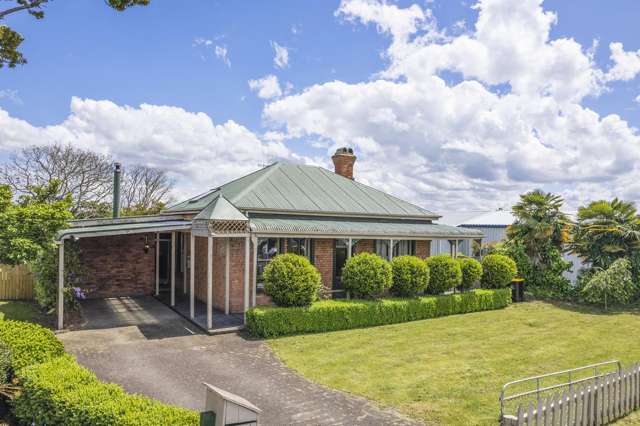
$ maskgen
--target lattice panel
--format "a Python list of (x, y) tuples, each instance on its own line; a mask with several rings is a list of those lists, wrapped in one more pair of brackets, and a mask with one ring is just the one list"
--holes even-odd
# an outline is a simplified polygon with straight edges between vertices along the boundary
[(215, 220), (213, 221), (209, 221), (209, 231), (213, 234), (225, 234), (244, 233), (248, 232), (249, 228), (249, 221), (223, 221)]

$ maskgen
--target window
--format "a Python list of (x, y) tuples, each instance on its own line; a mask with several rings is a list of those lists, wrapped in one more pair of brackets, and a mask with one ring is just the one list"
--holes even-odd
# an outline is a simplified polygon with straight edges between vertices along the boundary
[(415, 255), (416, 249), (416, 240), (401, 240), (399, 241), (394, 241), (393, 256), (412, 255), (411, 256)]
[(262, 277), (264, 269), (271, 259), (277, 255), (280, 251), (280, 240), (276, 238), (258, 238), (257, 245), (257, 274), (256, 278), (258, 283), (260, 283), (259, 287), (262, 288), (262, 284), (263, 280)]
[(302, 238), (288, 238), (287, 241), (287, 253), (292, 253), (300, 255), (305, 257), (309, 259), (313, 264), (313, 248), (312, 239)]

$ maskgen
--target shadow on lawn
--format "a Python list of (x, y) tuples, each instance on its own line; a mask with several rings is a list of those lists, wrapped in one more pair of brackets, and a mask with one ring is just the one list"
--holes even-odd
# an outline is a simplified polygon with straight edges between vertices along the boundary
[(34, 303), (25, 301), (0, 301), (0, 318), (2, 319), (24, 321), (33, 322), (48, 327), (52, 326), (51, 319), (42, 313), (38, 307)]
[(640, 315), (640, 307), (636, 306), (626, 305), (621, 306), (619, 305), (609, 307), (606, 311), (604, 308), (598, 306), (552, 300), (539, 300), (548, 303), (558, 308), (584, 314), (599, 315), (603, 315), (610, 316), (624, 314)]

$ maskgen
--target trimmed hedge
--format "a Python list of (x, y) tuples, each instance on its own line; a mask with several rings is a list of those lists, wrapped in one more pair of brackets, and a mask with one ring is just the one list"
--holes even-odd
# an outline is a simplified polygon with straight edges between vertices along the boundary
[(415, 256), (399, 256), (394, 258), (391, 263), (393, 275), (393, 282), (389, 292), (398, 297), (413, 297), (424, 292), (428, 285), (430, 277), (429, 268), (425, 261)]
[(426, 258), (426, 262), (430, 270), (430, 280), (429, 285), (427, 288), (427, 293), (432, 294), (441, 294), (450, 289), (459, 287), (462, 283), (462, 272), (459, 263), (453, 258), (448, 255), (437, 255)]
[(457, 259), (460, 266), (462, 274), (462, 284), (458, 287), (462, 290), (467, 290), (472, 288), (474, 284), (480, 280), (483, 273), (483, 269), (481, 263), (475, 259), (467, 257), (461, 257)]
[(499, 289), (497, 290), (475, 290), (467, 293), (406, 299), (382, 299), (377, 301), (363, 300), (330, 300), (317, 302), (306, 308), (285, 308), (266, 306), (251, 308), (246, 315), (246, 328), (252, 336), (264, 338), (296, 334), (334, 331), (406, 322), (456, 314), (504, 308), (511, 303), (511, 289)]
[(11, 362), (13, 370), (17, 371), (22, 368), (30, 365), (45, 362), (58, 357), (64, 354), (64, 347), (52, 331), (36, 324), (27, 322), (10, 320), (0, 320), (0, 340), (6, 343), (11, 352)]
[(290, 253), (278, 255), (271, 260), (265, 268), (263, 275), (265, 284), (265, 291), (278, 306), (308, 306), (318, 298), (318, 293), (321, 287), (321, 276), (317, 269), (303, 256)]
[(491, 254), (484, 257), (482, 263), (483, 274), (481, 280), (481, 286), (484, 288), (503, 288), (509, 286), (511, 282), (515, 277), (517, 273), (517, 266), (514, 260), (507, 256), (499, 254)]
[(22, 424), (53, 425), (59, 424), (70, 425), (93, 425), (97, 426), (118, 425), (197, 425), (199, 421), (196, 412), (178, 407), (166, 405), (147, 397), (127, 394), (120, 386), (100, 382), (93, 373), (81, 366), (68, 354), (47, 362), (27, 367), (20, 371), (18, 377), (23, 387), (23, 391), (13, 402), (15, 418)]
[(368, 253), (361, 253), (350, 258), (346, 263), (342, 271), (342, 282), (345, 289), (350, 292), (353, 297), (365, 299), (373, 299), (381, 297), (391, 286), (393, 281), (392, 269), (390, 263), (376, 254)]

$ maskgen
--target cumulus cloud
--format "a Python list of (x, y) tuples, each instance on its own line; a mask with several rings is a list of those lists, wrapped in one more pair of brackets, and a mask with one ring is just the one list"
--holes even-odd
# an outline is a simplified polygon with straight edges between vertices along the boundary
[(264, 142), (247, 128), (231, 120), (217, 125), (207, 114), (190, 112), (177, 107), (143, 104), (138, 107), (122, 106), (109, 101), (74, 98), (71, 99), (70, 113), (66, 119), (58, 124), (39, 127), (9, 115), (7, 111), (0, 109), (0, 153), (9, 153), (34, 144), (62, 143), (111, 155), (116, 159), (128, 163), (138, 163), (164, 169), (177, 181), (176, 198), (182, 199), (189, 194), (195, 194), (257, 169), (263, 164), (280, 159), (293, 159), (301, 162), (279, 141)]
[[(636, 163), (640, 158), (640, 138), (635, 130), (617, 115), (602, 116), (581, 104), (586, 96), (596, 96), (606, 89), (606, 81), (632, 78), (635, 59), (620, 48), (612, 46), (613, 67), (606, 73), (596, 66), (591, 47), (585, 48), (571, 38), (550, 38), (550, 30), (557, 21), (556, 13), (542, 9), (542, 0), (480, 0), (476, 5), (479, 15), (474, 27), (454, 37), (439, 27), (432, 13), (415, 4), (405, 8), (380, 0), (343, 0), (335, 15), (355, 24), (373, 24), (391, 39), (385, 56), (389, 63), (373, 80), (354, 84), (336, 81), (311, 86), (299, 93), (276, 100), (264, 107), (266, 121), (292, 138), (307, 138), (333, 141), (328, 152), (340, 145), (353, 145), (360, 154), (357, 173), (359, 179), (432, 208), (486, 208), (514, 201), (518, 193), (537, 187), (561, 190), (571, 203), (579, 202), (578, 187), (591, 191), (588, 195), (620, 193), (625, 190), (618, 183), (637, 173)], [(460, 76), (452, 82), (445, 80), (444, 74)]]
[(254, 80), (249, 80), (248, 83), (251, 90), (257, 93), (258, 97), (265, 99), (269, 99), (279, 97), (282, 95), (282, 92), (278, 79), (275, 75), (268, 75), (260, 79)]
[(276, 41), (270, 41), (271, 45), (274, 51), (274, 55), (273, 62), (275, 67), (281, 69), (287, 68), (289, 65), (289, 53), (287, 48), (278, 44)]
[(617, 80), (628, 81), (634, 79), (640, 72), (640, 50), (633, 52), (629, 52), (625, 51), (622, 43), (616, 42), (609, 45), (611, 53), (610, 59), (615, 63), (612, 68), (606, 73), (606, 79), (610, 81)]

